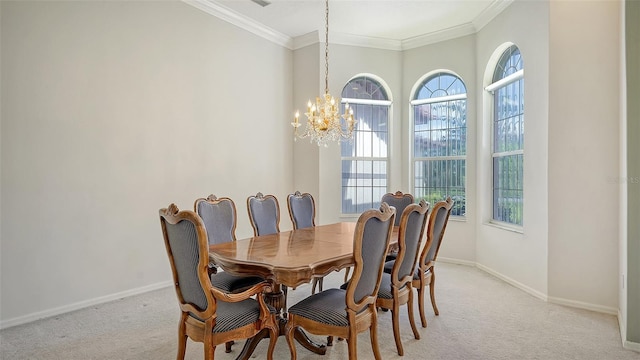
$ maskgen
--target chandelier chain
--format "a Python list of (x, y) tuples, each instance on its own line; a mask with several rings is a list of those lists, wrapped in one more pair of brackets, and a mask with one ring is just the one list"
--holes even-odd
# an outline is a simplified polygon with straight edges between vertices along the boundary
[(329, 69), (329, 55), (328, 57), (329, 51), (329, 8), (328, 1), (330, 0), (326, 0), (325, 23), (325, 93), (329, 93), (328, 79)]

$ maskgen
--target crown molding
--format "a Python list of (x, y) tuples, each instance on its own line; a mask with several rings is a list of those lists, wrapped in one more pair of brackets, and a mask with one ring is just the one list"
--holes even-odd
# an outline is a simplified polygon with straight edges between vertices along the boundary
[(461, 25), (433, 32), (408, 39), (402, 41), (402, 49), (405, 50), (416, 48), (427, 45), (437, 43), (443, 41), (473, 34), (477, 32), (475, 26), (471, 23)]
[[(402, 40), (396, 40), (339, 33), (330, 33), (332, 39), (329, 43), (352, 46), (356, 46), (399, 51), (411, 49), (476, 33), (516, 0), (494, 0), (490, 6), (469, 23), (441, 30)], [(213, 0), (182, 0), (183, 2), (252, 33), (291, 50), (299, 49), (314, 44), (323, 42), (318, 31), (314, 31), (294, 38), (290, 37), (217, 3)]]
[(257, 22), (256, 21), (238, 13), (211, 0), (181, 0), (185, 3), (201, 10), (222, 20), (226, 21), (243, 29), (277, 44), (293, 50), (293, 40), (292, 38), (273, 29)]
[(472, 21), (476, 32), (479, 31), (505, 9), (516, 0), (494, 0), (492, 4), (488, 7)]

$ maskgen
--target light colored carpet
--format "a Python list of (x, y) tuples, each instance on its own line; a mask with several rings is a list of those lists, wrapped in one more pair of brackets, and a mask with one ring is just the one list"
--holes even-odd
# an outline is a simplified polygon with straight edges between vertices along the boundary
[[(401, 308), (401, 336), (405, 351), (405, 357), (397, 356), (391, 325), (391, 312), (380, 312), (378, 334), (383, 359), (435, 359), (472, 360), (514, 359), (639, 360), (640, 353), (622, 349), (617, 319), (613, 316), (546, 303), (478, 269), (462, 265), (439, 263), (436, 268), (437, 279), (436, 292), (440, 316), (435, 316), (427, 299), (427, 328), (420, 327), (416, 303), (416, 319), (422, 338), (415, 341), (408, 323), (406, 308)], [(179, 313), (173, 288), (167, 288), (7, 329), (0, 331), (0, 358), (6, 360), (58, 359), (62, 360), (175, 359), (177, 346), (177, 324)], [(298, 359), (348, 359), (345, 341), (336, 341), (325, 356), (313, 354), (298, 345)], [(358, 359), (373, 359), (368, 332), (358, 336)], [(203, 359), (202, 344), (188, 341), (186, 360)], [(310, 286), (304, 285), (289, 292), (289, 304), (310, 295)], [(242, 348), (242, 342), (238, 342), (230, 354), (224, 353), (224, 346), (216, 348), (216, 359), (234, 359)], [(286, 340), (280, 337), (276, 346), (275, 359), (290, 359)], [(325, 279), (325, 288), (340, 286), (343, 276), (341, 272), (332, 274)], [(256, 349), (253, 358), (266, 359), (266, 339)], [(317, 341), (324, 341), (324, 337), (314, 337)]]

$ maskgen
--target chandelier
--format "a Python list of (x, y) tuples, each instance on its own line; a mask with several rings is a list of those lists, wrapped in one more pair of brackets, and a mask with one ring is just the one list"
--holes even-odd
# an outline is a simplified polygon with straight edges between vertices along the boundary
[(353, 116), (353, 110), (349, 108), (349, 104), (345, 102), (344, 114), (340, 115), (336, 99), (330, 95), (328, 88), (329, 58), (329, 9), (328, 0), (326, 0), (325, 23), (325, 94), (321, 97), (316, 97), (315, 104), (309, 100), (305, 114), (307, 118), (307, 126), (303, 133), (299, 133), (298, 129), (301, 125), (299, 119), (300, 113), (296, 111), (294, 120), (291, 124), (294, 128), (294, 139), (310, 137), (310, 142), (315, 142), (318, 146), (323, 145), (327, 147), (329, 142), (338, 141), (342, 139), (352, 139), (356, 121)]

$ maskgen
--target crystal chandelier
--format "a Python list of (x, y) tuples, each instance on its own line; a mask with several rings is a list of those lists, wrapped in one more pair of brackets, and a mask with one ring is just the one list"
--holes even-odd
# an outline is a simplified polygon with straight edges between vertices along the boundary
[(291, 124), (294, 128), (294, 139), (310, 137), (311, 143), (316, 142), (318, 146), (323, 145), (327, 147), (329, 142), (336, 141), (343, 139), (352, 139), (356, 122), (353, 117), (353, 110), (349, 108), (349, 104), (345, 102), (344, 114), (340, 115), (338, 109), (338, 100), (331, 96), (328, 89), (329, 55), (329, 41), (328, 37), (329, 31), (329, 9), (328, 0), (326, 0), (325, 23), (325, 94), (321, 97), (316, 97), (315, 104), (309, 100), (306, 113), (307, 119), (307, 125), (305, 131), (301, 134), (297, 131), (301, 124), (299, 121), (299, 112), (296, 111), (294, 120)]

